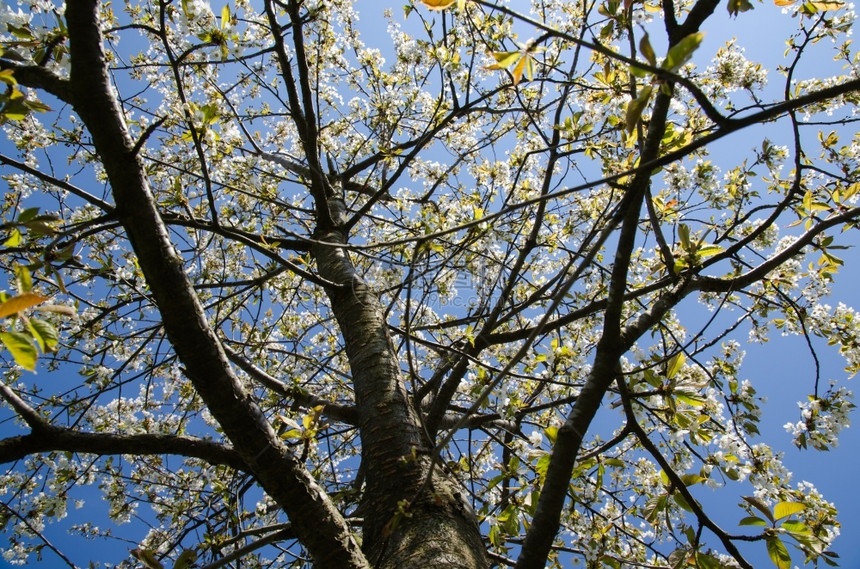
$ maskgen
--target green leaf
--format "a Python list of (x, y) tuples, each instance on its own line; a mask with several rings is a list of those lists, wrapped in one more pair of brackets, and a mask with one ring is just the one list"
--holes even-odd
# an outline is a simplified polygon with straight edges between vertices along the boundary
[(56, 233), (55, 228), (51, 224), (51, 222), (47, 222), (41, 219), (37, 219), (23, 223), (25, 227), (35, 234), (40, 235), (52, 235)]
[(674, 500), (678, 505), (687, 512), (694, 513), (694, 509), (683, 495), (676, 491), (673, 495)]
[(791, 558), (785, 545), (777, 536), (769, 536), (766, 540), (767, 549), (771, 560), (779, 569), (791, 569)]
[(708, 554), (696, 552), (696, 561), (698, 569), (721, 569), (724, 567), (721, 561), (714, 557)]
[(642, 55), (648, 62), (652, 66), (656, 66), (656, 55), (650, 43), (649, 37), (647, 31), (640, 40), (639, 45), (639, 50)]
[(48, 322), (40, 319), (30, 318), (28, 321), (28, 326), (33, 336), (43, 353), (53, 352), (59, 341), (59, 335), (55, 327)]
[(32, 208), (27, 208), (20, 212), (17, 219), (18, 223), (25, 223), (34, 219), (38, 215), (39, 209), (37, 206)]
[(661, 67), (669, 71), (675, 72), (689, 60), (694, 52), (700, 45), (704, 37), (704, 32), (695, 32), (687, 36), (671, 47)]
[(157, 559), (154, 551), (137, 548), (130, 551), (131, 554), (142, 562), (147, 569), (164, 569), (162, 564)]
[(649, 85), (641, 90), (636, 99), (631, 100), (627, 106), (626, 118), (625, 120), (627, 131), (632, 132), (640, 121), (642, 113), (650, 100), (653, 89), (653, 87)]
[(690, 229), (688, 225), (681, 223), (678, 228), (678, 234), (682, 247), (684, 251), (690, 252), (691, 248), (690, 233)]
[(706, 404), (705, 400), (699, 397), (687, 394), (680, 393), (676, 393), (675, 398), (680, 402), (682, 402), (692, 407), (701, 407)]
[(534, 61), (530, 54), (524, 53), (512, 71), (514, 85), (517, 85), (520, 81), (524, 72), (528, 80), (532, 80), (534, 75)]
[(727, 4), (727, 9), (731, 17), (732, 16), (736, 16), (740, 12), (745, 12), (753, 10), (754, 6), (747, 0), (729, 0)]
[(717, 245), (711, 244), (707, 244), (699, 247), (696, 253), (702, 258), (706, 258), (723, 252), (724, 248)]
[(671, 380), (681, 369), (685, 361), (685, 356), (683, 352), (677, 352), (667, 363), (667, 368), (666, 377)]
[(793, 502), (779, 502), (774, 507), (773, 514), (775, 519), (779, 520), (790, 516), (806, 509), (806, 505), (801, 503)]
[(0, 71), (0, 81), (8, 85), (12, 85), (13, 86), (17, 84), (17, 82), (14, 77), (12, 69), (5, 69)]
[(197, 553), (193, 550), (183, 550), (179, 557), (177, 559), (174, 565), (173, 569), (189, 569), (194, 563), (197, 559)]
[(33, 285), (31, 272), (24, 266), (18, 265), (15, 268), (16, 277), (19, 293), (23, 294), (30, 293)]
[(767, 527), (768, 523), (764, 520), (758, 517), (752, 516), (747, 516), (740, 521), (738, 525), (741, 526), (756, 526)]
[(0, 339), (12, 355), (16, 363), (23, 368), (29, 371), (34, 371), (38, 354), (32, 337), (21, 332), (1, 332)]
[(812, 535), (812, 532), (808, 526), (803, 522), (799, 520), (787, 520), (781, 524), (781, 528), (793, 534)]
[(709, 479), (698, 474), (690, 473), (681, 476), (681, 480), (685, 486), (689, 487), (693, 485), (705, 482)]
[(647, 501), (644, 510), (645, 518), (650, 522), (654, 522), (662, 511), (666, 509), (668, 495), (664, 493), (653, 497)]

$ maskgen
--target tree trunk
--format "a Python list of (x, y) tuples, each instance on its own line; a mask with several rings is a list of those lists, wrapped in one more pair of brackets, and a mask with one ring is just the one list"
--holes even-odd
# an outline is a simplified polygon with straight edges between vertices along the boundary
[[(316, 233), (317, 243), (313, 250), (321, 277), (341, 286), (326, 289), (332, 308), (342, 333), (352, 374), (359, 424), (366, 481), (363, 498), (364, 532), (363, 549), (373, 566), (403, 569), (440, 567), (469, 569), (486, 568), (488, 564), (475, 515), (463, 498), (457, 483), (432, 464), (432, 449), (420, 418), (410, 401), (402, 381), (397, 356), (390, 337), (383, 309), (376, 295), (356, 273), (345, 249), (329, 244), (346, 243), (346, 237), (342, 231), (336, 229)], [(337, 200), (329, 200), (333, 219), (337, 221), (344, 205)]]
[(116, 204), (115, 214), (124, 227), (163, 320), (165, 331), (185, 369), (186, 374), (250, 471), (268, 494), (284, 508), (303, 544), (313, 556), (317, 566), (335, 569), (368, 567), (349, 527), (330, 499), (299, 462), (284, 446), (261, 411), (236, 378), (216, 335), (207, 321), (204, 310), (185, 273), (182, 261), (174, 248), (156, 207), (144, 169), (136, 153), (108, 76), (98, 23), (97, 0), (71, 0), (65, 14), (68, 23), (71, 61), (70, 96), (73, 107), (89, 130), (96, 150), (105, 168)]

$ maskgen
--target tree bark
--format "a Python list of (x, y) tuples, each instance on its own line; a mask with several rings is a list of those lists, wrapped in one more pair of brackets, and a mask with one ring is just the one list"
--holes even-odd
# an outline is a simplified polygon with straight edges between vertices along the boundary
[[(361, 508), (364, 514), (363, 548), (372, 564), (377, 568), (419, 569), (440, 567), (464, 569), (476, 569), (489, 566), (474, 513), (462, 497), (457, 483), (432, 466), (431, 443), (403, 385), (398, 359), (390, 337), (383, 309), (376, 295), (356, 273), (345, 249), (336, 246), (347, 242), (343, 231), (336, 229), (317, 232), (313, 251), (320, 276), (341, 286), (328, 287), (326, 291), (343, 337), (352, 374), (362, 447), (362, 459), (366, 474), (366, 484)], [(343, 221), (343, 202), (329, 199), (328, 207), (335, 222)]]
[(138, 158), (108, 76), (98, 20), (97, 0), (70, 0), (65, 13), (69, 31), (71, 65), (70, 98), (74, 109), (88, 128), (109, 180), (116, 204), (115, 214), (124, 227), (163, 320), (164, 328), (189, 378), (243, 461), (262, 486), (286, 511), (301, 541), (313, 557), (317, 567), (346, 568), (364, 568), (368, 566), (346, 522), (325, 493), (283, 445), (258, 407), (242, 387), (232, 370), (226, 356), (184, 271), (182, 260), (174, 248), (158, 212), (142, 165)]

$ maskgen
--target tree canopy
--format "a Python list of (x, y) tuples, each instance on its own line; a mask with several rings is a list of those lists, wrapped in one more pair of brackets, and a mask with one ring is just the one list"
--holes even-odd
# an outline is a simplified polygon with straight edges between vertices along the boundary
[[(854, 309), (828, 295), (858, 230), (860, 58), (850, 42), (853, 8), (835, 1), (659, 0), (406, 1), (386, 10), (347, 0), (21, 1), (0, 13), (0, 122), (8, 140), (2, 144), (2, 332), (0, 524), (6, 561), (102, 567), (536, 568), (581, 565), (591, 568), (751, 568), (755, 555), (783, 569), (802, 563), (835, 564), (839, 521), (830, 497), (791, 477), (776, 442), (761, 437), (760, 380), (741, 370), (747, 342), (764, 344), (772, 333), (804, 337), (811, 361), (843, 356), (845, 374), (790, 377), (811, 392), (786, 438), (811, 453), (832, 449), (854, 406), (844, 380), (860, 370), (859, 324)], [(784, 52), (782, 65), (773, 69), (745, 57), (743, 38), (713, 24), (717, 10), (739, 20), (765, 9), (786, 33), (770, 49)], [(90, 542), (127, 544), (125, 558), (105, 558)], [(105, 520), (93, 521), (78, 507), (98, 507), (100, 495), (108, 506)], [(712, 493), (731, 504), (714, 509)]]

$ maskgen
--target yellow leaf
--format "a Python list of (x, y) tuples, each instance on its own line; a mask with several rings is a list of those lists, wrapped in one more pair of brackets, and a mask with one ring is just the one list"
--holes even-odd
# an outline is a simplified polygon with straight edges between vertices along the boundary
[(15, 247), (19, 246), (22, 241), (22, 235), (18, 229), (13, 228), (8, 239), (4, 243), (3, 241), (3, 246), (8, 247)]
[(13, 69), (5, 69), (0, 72), (0, 81), (9, 85), (15, 85), (18, 83), (13, 76)]
[(496, 63), (486, 67), (487, 70), (502, 69), (506, 69), (518, 61), (523, 52), (520, 51), (512, 51), (508, 52), (492, 52), (491, 54), (496, 61)]
[(528, 60), (528, 55), (523, 55), (517, 63), (512, 72), (514, 85), (518, 84), (526, 67)]
[(844, 2), (824, 1), (813, 1), (809, 3), (819, 10), (823, 11), (832, 10), (837, 10), (845, 6)]
[(443, 10), (449, 7), (454, 4), (457, 0), (421, 0), (421, 3), (427, 7), (433, 10)]
[(48, 298), (34, 293), (24, 293), (13, 297), (0, 304), (0, 318), (7, 317), (48, 300)]
[(231, 16), (230, 12), (229, 3), (223, 7), (221, 14), (221, 29), (224, 30), (230, 25), (231, 21)]
[(774, 0), (774, 4), (781, 7), (788, 6), (795, 3), (797, 1), (795, 0)]

